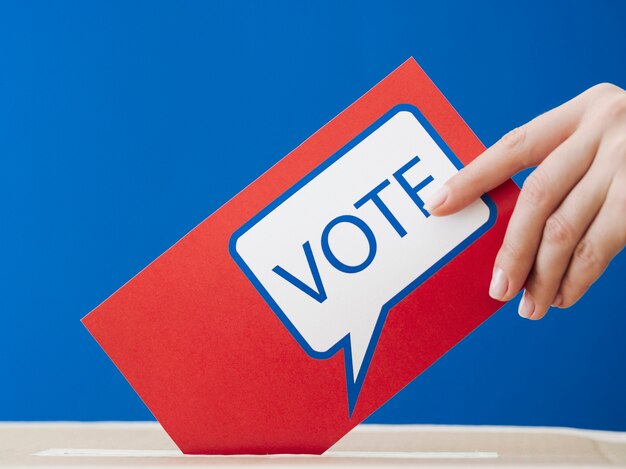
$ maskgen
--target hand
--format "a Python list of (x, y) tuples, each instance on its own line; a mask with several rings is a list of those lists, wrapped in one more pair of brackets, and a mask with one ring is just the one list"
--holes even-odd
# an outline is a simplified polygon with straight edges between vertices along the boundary
[(528, 319), (541, 319), (551, 306), (567, 307), (575, 303), (601, 274), (626, 243), (626, 91), (612, 84), (599, 84), (571, 100), (510, 132), (451, 179), (428, 200), (425, 207), (432, 215), (443, 216), (457, 212), (522, 169), (537, 166), (524, 183), (508, 226), (504, 240), (496, 258), (489, 293), (495, 300), (508, 301), (525, 287), (518, 313)]

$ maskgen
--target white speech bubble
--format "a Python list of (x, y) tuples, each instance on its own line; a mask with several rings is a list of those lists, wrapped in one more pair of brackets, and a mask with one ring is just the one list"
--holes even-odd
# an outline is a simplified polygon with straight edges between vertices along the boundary
[(233, 234), (230, 247), (231, 255), (306, 352), (314, 358), (327, 358), (344, 348), (350, 414), (354, 407), (388, 311), (414, 289), (489, 228), (495, 220), (495, 205), (485, 196), (455, 215), (444, 217), (432, 217), (424, 210), (422, 202), (457, 171), (458, 161), (417, 109), (407, 104), (395, 107), (340, 151), (331, 157)]

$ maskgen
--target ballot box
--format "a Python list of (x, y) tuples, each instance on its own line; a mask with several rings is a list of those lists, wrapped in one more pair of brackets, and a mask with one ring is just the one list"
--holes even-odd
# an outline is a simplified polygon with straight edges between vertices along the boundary
[(153, 468), (178, 467), (227, 468), (260, 467), (265, 468), (309, 468), (316, 467), (337, 468), (360, 467), (378, 468), (413, 467), (469, 467), (473, 468), (502, 467), (563, 468), (626, 467), (626, 433), (558, 428), (470, 426), (391, 425), (361, 425), (357, 427), (322, 455), (215, 456), (183, 455), (157, 422), (118, 423), (114, 422), (80, 423), (51, 423), (0, 423), (0, 468), (13, 468), (35, 467), (40, 468), (78, 467), (87, 468), (123, 468), (130, 467)]

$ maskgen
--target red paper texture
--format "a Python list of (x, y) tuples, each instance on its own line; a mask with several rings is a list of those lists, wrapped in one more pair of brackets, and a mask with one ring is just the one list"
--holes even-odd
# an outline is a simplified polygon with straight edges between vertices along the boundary
[(487, 296), (493, 263), (519, 190), (511, 180), (488, 194), (497, 206), (498, 217), (494, 226), (389, 311), (352, 416), (348, 411), (344, 351), (324, 360), (309, 357), (231, 257), (228, 244), (234, 232), (397, 104), (411, 104), (421, 112), (462, 163), (467, 164), (485, 148), (414, 60), (410, 59), (185, 236), (82, 320), (89, 330), (183, 452), (213, 454), (322, 453), (393, 396), (497, 310), (502, 304)]

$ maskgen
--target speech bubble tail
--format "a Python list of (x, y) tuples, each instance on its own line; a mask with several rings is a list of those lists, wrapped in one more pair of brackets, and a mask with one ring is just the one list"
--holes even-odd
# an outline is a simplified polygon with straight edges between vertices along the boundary
[(352, 382), (356, 383), (362, 368), (370, 341), (371, 335), (359, 334), (350, 333), (350, 350), (352, 373)]
[(364, 319), (360, 322), (358, 329), (352, 330), (346, 338), (347, 342), (345, 349), (345, 361), (349, 411), (351, 417), (360, 392), (383, 325), (387, 315), (383, 313), (374, 315), (371, 322)]

